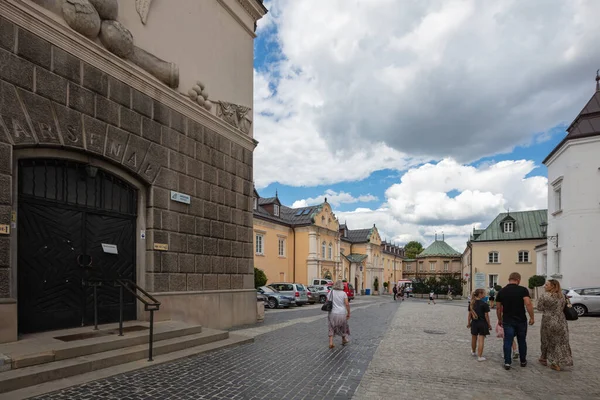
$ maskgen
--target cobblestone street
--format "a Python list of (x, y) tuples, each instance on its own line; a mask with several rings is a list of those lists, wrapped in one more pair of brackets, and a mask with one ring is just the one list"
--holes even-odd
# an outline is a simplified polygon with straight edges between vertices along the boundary
[(570, 324), (575, 366), (572, 371), (554, 372), (538, 364), (540, 314), (536, 314), (536, 325), (529, 331), (529, 365), (525, 368), (515, 367), (509, 371), (502, 369), (501, 340), (491, 336), (487, 341), (485, 352), (488, 361), (480, 363), (471, 357), (469, 347), (470, 337), (466, 327), (465, 302), (440, 302), (435, 306), (415, 299), (395, 304), (389, 296), (359, 298), (353, 305), (351, 322), (352, 342), (348, 347), (337, 346), (332, 352), (327, 347), (325, 316), (318, 305), (288, 310), (267, 310), (265, 324), (239, 330), (235, 333), (255, 336), (256, 343), (189, 358), (89, 383), (44, 396), (38, 399), (347, 399), (508, 399), (542, 399), (546, 398), (575, 400), (600, 398), (596, 369), (600, 351), (594, 343), (600, 318), (586, 317)]

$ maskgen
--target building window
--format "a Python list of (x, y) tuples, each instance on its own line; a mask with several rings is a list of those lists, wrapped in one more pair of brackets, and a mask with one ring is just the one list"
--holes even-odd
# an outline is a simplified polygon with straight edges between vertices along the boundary
[(286, 239), (284, 238), (279, 238), (278, 243), (278, 254), (280, 257), (284, 257), (286, 256), (285, 251)]
[(257, 198), (255, 198), (257, 197), (253, 198), (253, 209), (256, 210), (257, 210)]
[(505, 222), (504, 225), (504, 232), (507, 233), (512, 233), (514, 231), (514, 227), (513, 222)]
[(329, 243), (328, 248), (328, 259), (332, 260), (330, 259), (334, 258), (332, 256), (333, 252), (332, 243)]
[(448, 272), (449, 270), (449, 261), (444, 261), (444, 272)]
[(322, 252), (321, 250), (322, 259), (325, 259), (326, 253), (326, 243), (324, 240), (322, 243)]
[(547, 276), (547, 253), (544, 252), (542, 256), (542, 271), (544, 276)]
[(409, 271), (411, 270), (411, 265), (409, 262), (406, 266), (406, 270)]
[(499, 261), (499, 253), (494, 251), (495, 252), (489, 252), (488, 255), (488, 263), (498, 263)]
[(554, 198), (555, 208), (555, 212), (558, 212), (562, 210), (562, 195), (561, 186), (559, 186), (554, 189)]
[(435, 272), (436, 268), (436, 262), (430, 262), (430, 272)]
[(496, 274), (489, 274), (488, 277), (488, 287), (491, 288), (495, 288), (496, 285), (498, 285), (498, 275)]
[(423, 272), (424, 270), (423, 262), (421, 262), (423, 261), (419, 262), (419, 272)]
[(529, 251), (519, 251), (518, 254), (518, 262), (521, 263), (526, 263), (530, 262), (529, 255)]
[(279, 216), (280, 212), (280, 208), (279, 205), (275, 204), (274, 207), (274, 214), (275, 216)]
[(559, 250), (555, 250), (554, 255), (554, 266), (555, 274), (560, 274), (561, 272), (560, 265), (560, 261), (561, 251)]
[(264, 255), (264, 235), (262, 234), (256, 234), (256, 254), (259, 255)]

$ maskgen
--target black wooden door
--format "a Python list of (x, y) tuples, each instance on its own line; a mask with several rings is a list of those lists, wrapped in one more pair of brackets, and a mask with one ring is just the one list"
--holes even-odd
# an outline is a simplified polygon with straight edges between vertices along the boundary
[[(20, 160), (19, 165), (18, 257), (18, 298), (19, 332), (26, 333), (68, 328), (94, 323), (93, 289), (87, 284), (92, 280), (103, 280), (102, 286), (97, 287), (99, 323), (116, 322), (119, 317), (119, 289), (109, 280), (122, 279), (136, 280), (135, 267), (135, 215), (137, 192), (121, 180), (101, 170), (91, 171), (84, 165), (66, 160)], [(125, 291), (124, 319), (136, 319), (135, 299)], [(116, 246), (117, 254), (108, 253), (102, 244)]]
[(80, 211), (33, 203), (20, 203), (18, 211), (19, 218), (18, 241), (19, 264), (18, 269), (18, 315), (19, 331), (24, 333), (80, 326), (82, 321), (82, 302), (83, 298), (81, 269), (77, 262), (77, 256), (83, 252), (84, 242), (82, 235), (83, 213)]

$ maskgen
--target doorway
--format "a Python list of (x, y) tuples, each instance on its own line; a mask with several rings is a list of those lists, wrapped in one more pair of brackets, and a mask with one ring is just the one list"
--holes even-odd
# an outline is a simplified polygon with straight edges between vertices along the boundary
[[(137, 206), (137, 191), (126, 182), (101, 169), (77, 162), (59, 159), (21, 159), (18, 166), (19, 179), (18, 224), (18, 325), (20, 334), (69, 328), (92, 324), (94, 320), (93, 283), (102, 283), (97, 289), (98, 317), (100, 323), (117, 322), (119, 315), (119, 289), (114, 283), (114, 279), (128, 279), (135, 282), (135, 237)], [(134, 296), (124, 291), (124, 320), (136, 319), (136, 306)]]

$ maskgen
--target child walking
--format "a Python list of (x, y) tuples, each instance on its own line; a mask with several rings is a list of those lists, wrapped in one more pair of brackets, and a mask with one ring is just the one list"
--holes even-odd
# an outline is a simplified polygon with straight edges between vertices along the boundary
[[(496, 325), (496, 336), (499, 338), (504, 338), (504, 330), (502, 326), (497, 322)], [(517, 346), (516, 339), (514, 339), (512, 344), (513, 358), (515, 360), (519, 359), (519, 354), (517, 350)]]
[(485, 294), (484, 289), (476, 289), (473, 293), (469, 304), (468, 315), (468, 323), (467, 328), (471, 329), (472, 340), (471, 342), (472, 356), (476, 356), (478, 361), (484, 361), (487, 359), (483, 355), (485, 336), (490, 335), (491, 325), (489, 317), (490, 308), (488, 304), (482, 300)]

